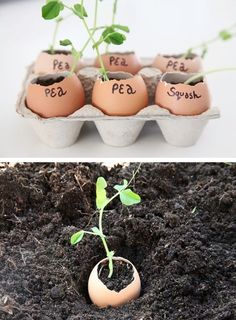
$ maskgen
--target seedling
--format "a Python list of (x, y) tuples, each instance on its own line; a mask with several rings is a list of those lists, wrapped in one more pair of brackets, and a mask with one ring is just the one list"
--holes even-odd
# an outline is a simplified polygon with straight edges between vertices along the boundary
[(185, 83), (187, 85), (188, 85), (195, 82), (195, 81), (203, 79), (206, 75), (220, 72), (235, 71), (236, 71), (236, 67), (231, 67), (233, 68), (224, 68), (214, 69), (198, 73), (189, 78)]
[(187, 58), (197, 50), (201, 50), (201, 56), (203, 59), (206, 55), (208, 51), (209, 46), (219, 41), (225, 41), (223, 42), (230, 40), (235, 37), (236, 37), (236, 24), (235, 24), (230, 27), (226, 29), (220, 31), (217, 36), (203, 43), (197, 45), (191, 48), (189, 48), (183, 56), (183, 58)]
[[(68, 10), (74, 15), (79, 18), (83, 25), (88, 35), (88, 39), (85, 43), (80, 50), (76, 50), (71, 40), (67, 39), (60, 42), (61, 45), (66, 46), (71, 46), (72, 50), (72, 54), (74, 58), (74, 63), (71, 70), (71, 74), (73, 73), (76, 65), (79, 59), (81, 59), (90, 42), (92, 42), (92, 46), (95, 51), (99, 61), (101, 67), (100, 71), (105, 81), (109, 81), (107, 74), (100, 52), (100, 47), (103, 43), (107, 44), (122, 45), (126, 39), (126, 37), (123, 32), (129, 32), (128, 27), (120, 25), (115, 25), (98, 27), (97, 24), (98, 10), (99, 0), (95, 0), (94, 21), (93, 26), (94, 27), (90, 28), (87, 22), (88, 14), (85, 8), (84, 4), (84, 0), (81, 0), (80, 3), (76, 3), (75, 5), (71, 6), (66, 5), (63, 1), (59, 0), (47, 0), (46, 4), (42, 8), (42, 15), (44, 19), (56, 19), (64, 9)], [(102, 30), (102, 33), (97, 41), (95, 38), (95, 34), (98, 30)]]
[(73, 235), (72, 234), (71, 241), (71, 245), (77, 245), (83, 239), (86, 234), (100, 237), (106, 253), (109, 262), (108, 267), (109, 265), (109, 273), (108, 278), (111, 278), (113, 274), (113, 259), (115, 252), (110, 250), (107, 243), (106, 237), (103, 231), (103, 220), (104, 212), (107, 207), (114, 199), (118, 197), (123, 205), (127, 206), (131, 206), (140, 203), (141, 199), (139, 195), (132, 191), (129, 187), (132, 182), (135, 178), (139, 170), (141, 165), (139, 165), (138, 169), (134, 172), (132, 177), (130, 181), (124, 180), (122, 185), (115, 185), (114, 188), (117, 192), (110, 198), (107, 197), (107, 193), (106, 188), (107, 188), (107, 184), (106, 180), (102, 177), (98, 177), (96, 184), (96, 206), (99, 212), (99, 222), (98, 227), (94, 227), (89, 231), (81, 230)]
[[(117, 12), (118, 0), (114, 0), (113, 5), (112, 21), (112, 25), (116, 24), (115, 23), (115, 20)], [(110, 44), (108, 43), (107, 42), (106, 49), (106, 53), (110, 52), (109, 51), (109, 48)]]

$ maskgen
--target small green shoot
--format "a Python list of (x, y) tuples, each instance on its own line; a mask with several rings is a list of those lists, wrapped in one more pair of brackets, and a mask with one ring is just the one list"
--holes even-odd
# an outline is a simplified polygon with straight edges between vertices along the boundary
[[(60, 41), (61, 45), (67, 46), (70, 45), (72, 49), (72, 54), (74, 58), (74, 62), (70, 73), (71, 75), (74, 71), (77, 63), (79, 59), (81, 59), (90, 42), (92, 42), (92, 47), (95, 51), (100, 63), (101, 73), (105, 81), (109, 81), (107, 74), (100, 52), (100, 47), (103, 43), (107, 44), (122, 45), (126, 39), (125, 33), (129, 32), (129, 28), (125, 26), (113, 24), (110, 26), (103, 26), (99, 27), (97, 26), (98, 8), (99, 0), (95, 0), (94, 20), (92, 29), (90, 28), (87, 22), (87, 19), (89, 15), (84, 5), (84, 0), (80, 0), (80, 2), (75, 4), (71, 6), (66, 5), (63, 1), (59, 0), (47, 0), (45, 5), (42, 8), (42, 17), (47, 20), (57, 19), (63, 10), (66, 9), (72, 14), (79, 18), (82, 24), (88, 35), (88, 39), (87, 40), (80, 50), (76, 50), (74, 46), (71, 41)], [(103, 31), (98, 40), (95, 39), (95, 35), (98, 30)]]
[(96, 184), (96, 206), (99, 212), (99, 222), (98, 227), (91, 228), (91, 231), (87, 231), (81, 230), (74, 234), (71, 238), (71, 244), (76, 245), (81, 242), (85, 235), (87, 234), (99, 237), (101, 240), (104, 247), (109, 264), (108, 263), (109, 269), (109, 273), (108, 277), (111, 278), (113, 274), (113, 258), (115, 254), (115, 251), (110, 251), (107, 242), (106, 237), (103, 231), (103, 218), (104, 212), (106, 208), (114, 199), (118, 197), (123, 205), (127, 206), (131, 206), (137, 204), (141, 202), (141, 198), (138, 194), (131, 190), (130, 186), (137, 174), (140, 168), (141, 164), (140, 164), (137, 170), (134, 172), (130, 181), (124, 180), (122, 184), (113, 186), (116, 191), (117, 191), (112, 197), (108, 198), (107, 193), (107, 181), (102, 177), (98, 177)]
[(223, 42), (233, 39), (235, 36), (236, 38), (236, 24), (235, 24), (230, 27), (226, 29), (220, 31), (217, 36), (203, 43), (197, 45), (193, 47), (189, 48), (183, 56), (183, 58), (187, 58), (197, 50), (201, 50), (201, 57), (204, 59), (209, 49), (209, 46), (219, 41), (225, 41)]
[(233, 67), (229, 68), (222, 68), (210, 70), (202, 72), (197, 73), (191, 77), (186, 81), (185, 82), (184, 84), (189, 85), (195, 82), (196, 81), (203, 79), (206, 75), (216, 73), (221, 72), (236, 71), (236, 67)]

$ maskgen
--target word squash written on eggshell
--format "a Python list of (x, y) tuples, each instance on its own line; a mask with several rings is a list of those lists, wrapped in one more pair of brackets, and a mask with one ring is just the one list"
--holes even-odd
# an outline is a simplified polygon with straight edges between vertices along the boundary
[(188, 85), (183, 83), (191, 76), (186, 74), (176, 73), (166, 73), (162, 78), (159, 83), (157, 87), (155, 100), (157, 105), (167, 109), (173, 114), (178, 115), (183, 115), (190, 116), (197, 115), (201, 114), (206, 111), (210, 108), (211, 101), (208, 87), (206, 83), (202, 80), (192, 85)]
[(142, 77), (138, 75), (134, 76), (130, 74), (124, 73), (110, 73), (108, 74), (110, 81), (102, 81), (100, 78), (96, 81), (93, 89), (92, 100), (93, 105), (102, 110), (105, 114), (113, 116), (128, 116), (137, 114), (143, 108), (147, 107), (148, 103), (148, 95), (146, 86)]
[(85, 97), (84, 90), (80, 81), (76, 75), (74, 74), (70, 76), (63, 74), (56, 75), (50, 75), (39, 77), (33, 80), (29, 85), (27, 89), (26, 102), (28, 108), (37, 114), (44, 118), (59, 117), (67, 116), (73, 113), (84, 105), (85, 101)]

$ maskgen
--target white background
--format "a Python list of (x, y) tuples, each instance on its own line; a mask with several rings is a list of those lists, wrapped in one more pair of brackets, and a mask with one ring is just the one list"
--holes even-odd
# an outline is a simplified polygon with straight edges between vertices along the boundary
[[(45, 2), (40, 0), (0, 1), (0, 144), (0, 158), (27, 158), (31, 157), (38, 158), (76, 157), (81, 158), (126, 158), (144, 157), (159, 158), (231, 158), (236, 157), (236, 73), (224, 73), (212, 75), (208, 78), (213, 100), (213, 105), (221, 108), (222, 118), (210, 122), (197, 145), (190, 148), (177, 148), (167, 145), (155, 124), (146, 125), (137, 142), (132, 146), (125, 148), (114, 148), (104, 145), (93, 124), (84, 127), (80, 138), (74, 146), (64, 149), (52, 149), (42, 144), (27, 122), (15, 113), (15, 104), (25, 73), (25, 69), (35, 58), (40, 51), (47, 48), (50, 42), (54, 24), (50, 21), (44, 21), (41, 17), (41, 6)], [(134, 50), (141, 56), (155, 56), (158, 52), (165, 53), (179, 53), (191, 46), (214, 36), (220, 30), (236, 22), (236, 0), (148, 0), (144, 1), (130, 0), (120, 0), (118, 18), (116, 22), (129, 25), (132, 32), (122, 50)], [(226, 67), (236, 66), (236, 37), (233, 41), (212, 46), (205, 62), (205, 68)], [(85, 35), (81, 30), (79, 20), (73, 17), (65, 22), (60, 33), (60, 39), (69, 38), (79, 45), (85, 41)], [(112, 0), (103, 0), (100, 13), (100, 24), (109, 23)], [(88, 9), (93, 4), (93, 0), (84, 0)], [(90, 58), (93, 54), (91, 49), (87, 54)], [(76, 1), (67, 1), (68, 4)]]

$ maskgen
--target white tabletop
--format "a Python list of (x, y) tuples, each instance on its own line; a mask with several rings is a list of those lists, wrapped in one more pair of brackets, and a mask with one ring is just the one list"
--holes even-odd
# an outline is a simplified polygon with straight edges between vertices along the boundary
[[(42, 144), (28, 123), (15, 113), (15, 104), (25, 73), (25, 67), (31, 63), (40, 51), (48, 47), (53, 29), (53, 21), (45, 22), (40, 16), (40, 9), (44, 1), (34, 0), (0, 1), (0, 68), (1, 72), (0, 83), (0, 158), (80, 158), (154, 158), (196, 158), (236, 158), (236, 132), (235, 128), (236, 114), (236, 73), (222, 73), (209, 76), (208, 80), (212, 95), (214, 106), (220, 107), (223, 117), (219, 120), (211, 120), (196, 146), (188, 148), (177, 148), (167, 144), (155, 123), (147, 123), (138, 140), (134, 145), (124, 148), (115, 148), (104, 145), (94, 125), (90, 123), (83, 128), (80, 138), (76, 144), (66, 149), (52, 149)], [(134, 50), (141, 56), (155, 56), (157, 52), (166, 53), (178, 53), (195, 44), (215, 35), (217, 31), (230, 25), (235, 22), (236, 2), (232, 0), (205, 0), (191, 1), (191, 6), (189, 0), (147, 0), (143, 4), (136, 0), (120, 0), (118, 22), (129, 25), (132, 32), (122, 50)], [(236, 66), (235, 56), (236, 46), (236, 38), (230, 42), (212, 46), (205, 61), (205, 69)], [(63, 24), (59, 39), (70, 38), (79, 44), (85, 39), (84, 33), (80, 33), (80, 22), (73, 18)], [(109, 12), (111, 1), (104, 0), (102, 12), (104, 17), (100, 17), (100, 23), (108, 23)], [(92, 56), (93, 52), (89, 49), (87, 56)], [(87, 7), (91, 5), (92, 1), (87, 1)]]

